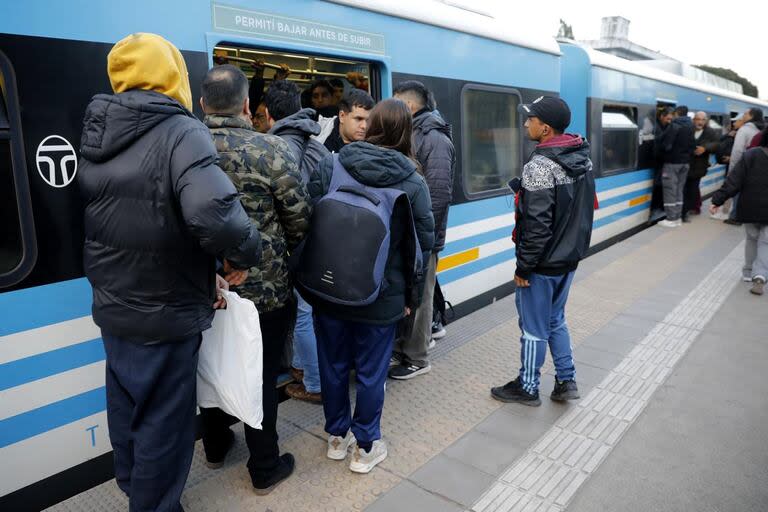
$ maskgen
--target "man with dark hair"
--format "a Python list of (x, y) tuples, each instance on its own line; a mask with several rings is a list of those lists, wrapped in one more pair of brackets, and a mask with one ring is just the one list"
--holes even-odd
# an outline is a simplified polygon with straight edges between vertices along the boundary
[[(309, 226), (310, 208), (306, 189), (290, 147), (280, 138), (255, 132), (250, 120), (247, 80), (239, 68), (232, 66), (219, 66), (210, 70), (203, 81), (201, 104), (220, 159), (219, 165), (232, 179), (242, 196), (242, 202), (253, 223), (263, 235), (263, 258), (261, 264), (251, 270), (248, 281), (236, 291), (255, 303), (259, 312), (263, 343), (263, 416), (262, 429), (258, 430), (245, 425), (245, 435), (250, 454), (247, 466), (256, 494), (266, 494), (293, 472), (294, 458), (290, 453), (280, 456), (276, 429), (278, 402), (276, 383), (280, 370), (280, 361), (293, 319), (294, 309), (287, 262), (288, 253), (296, 247), (304, 236)], [(228, 426), (232, 419), (221, 410), (212, 408), (201, 409), (203, 444), (208, 465), (215, 468), (221, 466), (234, 441), (234, 435)]]
[(360, 89), (352, 89), (343, 95), (338, 105), (339, 110), (337, 118), (320, 118), (321, 132), (317, 137), (330, 152), (337, 153), (348, 143), (364, 140), (367, 129), (367, 123), (370, 112), (376, 103), (367, 92)]
[[(275, 81), (270, 86), (265, 97), (266, 113), (270, 127), (269, 133), (279, 137), (287, 142), (298, 163), (305, 186), (317, 170), (322, 159), (329, 154), (324, 145), (312, 137), (320, 133), (320, 126), (314, 119), (315, 111), (309, 108), (301, 109), (299, 88), (293, 83), (288, 81)], [(318, 365), (317, 346), (312, 317), (312, 307), (296, 292), (298, 303), (296, 325), (294, 331), (294, 355), (292, 365), (296, 371), (292, 372), (298, 382), (286, 385), (286, 393), (293, 398), (314, 403), (321, 403), (322, 399)]]
[(341, 79), (337, 78), (332, 78), (329, 82), (332, 86), (334, 91), (333, 96), (333, 104), (337, 106), (343, 96), (345, 88), (344, 83)]
[(428, 262), (424, 262), (425, 273), (424, 290), (421, 303), (410, 319), (406, 319), (407, 328), (402, 338), (397, 340), (393, 355), (393, 366), (388, 373), (392, 379), (405, 380), (427, 373), (431, 370), (427, 352), (432, 340), (433, 304), (438, 254), (444, 247), (448, 213), (452, 197), (453, 167), (455, 155), (450, 126), (437, 114), (429, 108), (434, 105), (431, 92), (419, 81), (407, 81), (398, 85), (394, 91), (394, 97), (405, 102), (409, 108), (413, 117), (413, 145), (415, 156), (419, 163), (430, 192), (432, 211), (435, 223), (435, 241), (433, 251)]
[(679, 227), (682, 223), (684, 190), (691, 158), (694, 156), (695, 144), (693, 125), (691, 120), (688, 116), (688, 107), (679, 105), (675, 110), (675, 117), (657, 135), (655, 141), (655, 150), (662, 163), (661, 178), (666, 219), (659, 222), (659, 226), (671, 228)]
[(309, 96), (312, 108), (313, 108), (321, 114), (327, 117), (336, 113), (336, 108), (333, 101), (334, 93), (334, 87), (326, 80), (321, 79), (312, 83), (309, 88)]
[(78, 181), (84, 201), (84, 271), (93, 290), (92, 317), (100, 329), (106, 357), (106, 406), (116, 485), (128, 496), (131, 511), (181, 511), (180, 499), (193, 458), (196, 430), (196, 381), (201, 332), (211, 327), (215, 308), (224, 306), (219, 290), (227, 284), (213, 273), (219, 259), (226, 268), (241, 269), (226, 276), (233, 286), (244, 278), (248, 267), (259, 263), (262, 242), (240, 203), (236, 189), (216, 164), (217, 154), (206, 127), (192, 115), (192, 97), (185, 60), (177, 48), (156, 34), (131, 34), (114, 45), (107, 58), (107, 74), (115, 95), (96, 94), (86, 110), (81, 142)]
[(569, 106), (559, 97), (543, 96), (531, 103), (519, 106), (521, 113), (527, 117), (525, 124), (529, 138), (538, 143), (520, 178), (509, 184), (516, 192), (516, 226), (512, 235), (516, 246), (515, 297), (521, 333), (521, 366), (518, 377), (503, 386), (492, 388), (491, 397), (503, 402), (516, 402), (531, 406), (540, 406), (539, 391), (540, 369), (544, 362), (548, 344), (554, 364), (557, 378), (550, 399), (557, 401), (571, 400), (579, 398), (570, 338), (564, 313), (569, 291), (578, 263), (586, 254), (590, 244), (594, 213), (595, 185), (588, 143), (579, 135), (563, 133), (570, 123), (571, 116)]

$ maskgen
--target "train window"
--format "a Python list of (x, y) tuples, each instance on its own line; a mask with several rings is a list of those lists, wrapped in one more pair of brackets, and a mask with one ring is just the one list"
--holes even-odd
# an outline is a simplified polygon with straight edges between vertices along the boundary
[(605, 174), (636, 168), (639, 140), (639, 129), (634, 120), (636, 116), (634, 109), (626, 107), (604, 107), (601, 118), (602, 136), (601, 171)]
[(724, 128), (722, 124), (723, 116), (719, 115), (710, 115), (708, 123), (709, 127), (719, 133), (723, 132)]
[(5, 83), (0, 74), (0, 218), (4, 219), (0, 225), (0, 274), (5, 274), (17, 267), (21, 261), (23, 253), (20, 224), (11, 150), (10, 125), (5, 97)]
[[(223, 43), (214, 48), (213, 60), (215, 64), (229, 63), (241, 68), (251, 83), (251, 108), (255, 113), (255, 123), (258, 130), (258, 103), (269, 84), (276, 79), (283, 78), (296, 83), (302, 92), (302, 107), (315, 107), (328, 117), (327, 111), (334, 115), (334, 107), (343, 93), (353, 88), (359, 88), (367, 91), (375, 98), (379, 97), (379, 81), (374, 68), (370, 63), (348, 59), (326, 57), (240, 47)], [(314, 100), (309, 96), (308, 89), (311, 83), (318, 80), (327, 80), (334, 89), (330, 98), (323, 100), (319, 98)], [(313, 103), (324, 101), (321, 109)]]
[(521, 101), (518, 92), (507, 89), (471, 85), (465, 87), (462, 93), (462, 131), (463, 177), (465, 189), (468, 195), (478, 194), (505, 188), (509, 180), (520, 173), (521, 165), (521, 125), (517, 108)]

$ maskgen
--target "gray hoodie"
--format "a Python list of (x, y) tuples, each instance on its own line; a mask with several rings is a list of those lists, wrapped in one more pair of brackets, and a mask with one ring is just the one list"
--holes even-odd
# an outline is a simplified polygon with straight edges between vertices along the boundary
[(318, 169), (319, 163), (329, 153), (323, 144), (311, 137), (319, 134), (321, 130), (320, 125), (314, 120), (315, 112), (312, 108), (305, 108), (294, 114), (278, 121), (269, 131), (270, 134), (278, 136), (287, 142), (298, 162), (301, 174), (305, 184), (309, 183), (311, 175)]

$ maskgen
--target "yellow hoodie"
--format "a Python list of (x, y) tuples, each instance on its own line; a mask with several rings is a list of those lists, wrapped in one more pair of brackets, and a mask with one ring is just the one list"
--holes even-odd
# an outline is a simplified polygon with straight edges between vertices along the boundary
[(114, 92), (119, 93), (133, 89), (150, 90), (161, 93), (179, 101), (188, 110), (192, 111), (192, 100), (187, 67), (179, 50), (165, 39), (158, 35), (150, 33), (133, 33), (115, 44), (108, 56), (108, 75)]

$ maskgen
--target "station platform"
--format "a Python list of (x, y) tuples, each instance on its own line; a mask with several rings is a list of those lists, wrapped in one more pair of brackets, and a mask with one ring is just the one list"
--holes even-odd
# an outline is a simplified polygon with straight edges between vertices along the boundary
[[(580, 512), (603, 510), (663, 510), (762, 511), (768, 509), (768, 402), (764, 382), (768, 359), (768, 296), (753, 296), (741, 278), (744, 230), (701, 216), (675, 230), (651, 227), (586, 259), (579, 267), (566, 312), (573, 342), (581, 400), (561, 405), (547, 399), (553, 384), (553, 368), (548, 355), (542, 378), (542, 407), (534, 408), (491, 400), (488, 390), (513, 378), (519, 367), (519, 333), (513, 296), (506, 298), (448, 325), (448, 335), (432, 350), (432, 372), (409, 381), (389, 381), (382, 426), (390, 456), (367, 476), (350, 473), (347, 463), (327, 460), (322, 407), (290, 400), (280, 405), (281, 449), (295, 454), (296, 473), (265, 498), (254, 495), (245, 466), (247, 451), (240, 426), (234, 427), (238, 440), (223, 469), (209, 470), (203, 463), (202, 445), (198, 444), (183, 501), (186, 511), (330, 512), (367, 511)], [(51, 511), (127, 510), (127, 500), (112, 481), (51, 507)]]

